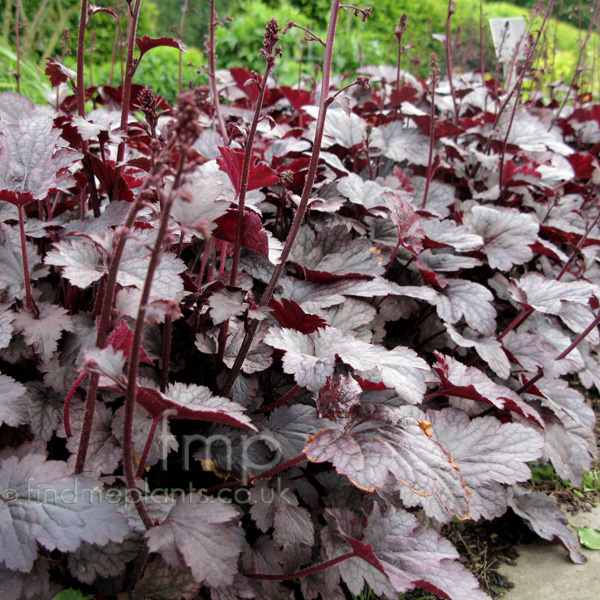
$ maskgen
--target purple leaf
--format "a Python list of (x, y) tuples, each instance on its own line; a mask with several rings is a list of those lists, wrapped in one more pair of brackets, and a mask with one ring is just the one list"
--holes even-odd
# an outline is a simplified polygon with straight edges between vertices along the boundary
[(534, 409), (521, 399), (518, 394), (506, 387), (496, 383), (475, 367), (469, 367), (450, 357), (437, 352), (435, 354), (438, 362), (434, 367), (442, 382), (442, 393), (449, 396), (453, 396), (490, 404), (501, 410), (513, 411), (535, 422), (543, 427), (543, 421)]
[(359, 405), (353, 409), (353, 419), (344, 428), (322, 430), (306, 445), (305, 452), (311, 462), (331, 462), (339, 473), (347, 476), (352, 483), (363, 490), (374, 491), (385, 486), (387, 482), (396, 481), (422, 496), (436, 495), (449, 512), (460, 517), (467, 517), (470, 511), (467, 491), (464, 482), (450, 456), (440, 445), (428, 436), (420, 421), (397, 408), (374, 405)]
[(167, 37), (153, 38), (146, 36), (139, 38), (137, 36), (135, 41), (140, 53), (140, 58), (148, 51), (154, 48), (163, 46), (177, 49), (187, 53), (187, 49), (185, 45), (182, 41), (172, 38)]
[(69, 555), (68, 562), (70, 572), (82, 583), (93, 584), (97, 577), (113, 577), (124, 575), (129, 562), (133, 560), (139, 555), (142, 545), (142, 536), (136, 533), (131, 537), (127, 538), (121, 543), (110, 542), (104, 546), (100, 546), (84, 542), (75, 552)]
[(461, 225), (457, 225), (453, 220), (439, 220), (431, 219), (422, 221), (425, 235), (426, 235), (426, 247), (445, 247), (452, 248), (458, 252), (467, 252), (479, 249), (483, 246), (484, 242), (480, 236), (472, 233), (468, 227)]
[(47, 65), (45, 69), (45, 73), (50, 79), (51, 87), (56, 87), (62, 83), (64, 83), (70, 79), (73, 84), (76, 80), (77, 76), (76, 72), (68, 68), (64, 65), (50, 57), (46, 57)]
[[(263, 343), (265, 329), (260, 326), (244, 362), (242, 369), (243, 373), (250, 374), (264, 370), (270, 367), (272, 363), (272, 351), (268, 346)], [(228, 338), (223, 361), (227, 367), (232, 368), (239, 351), (245, 335), (245, 329), (240, 321), (232, 319), (229, 324), (230, 337)], [(201, 352), (209, 354), (217, 354), (218, 348), (216, 333), (213, 332), (209, 335), (202, 335), (200, 332), (196, 337), (195, 345)]]
[(405, 248), (415, 255), (420, 253), (423, 249), (423, 241), (425, 236), (421, 219), (416, 213), (412, 205), (404, 200), (401, 194), (394, 192), (385, 192), (383, 195), (385, 203), (390, 211), (390, 217), (398, 229), (399, 243)]
[(192, 600), (197, 596), (200, 585), (195, 580), (190, 570), (186, 568), (178, 569), (172, 567), (159, 557), (156, 557), (148, 563), (143, 576), (137, 583), (134, 592), (134, 598), (156, 598), (156, 594), (159, 594), (160, 600)]
[(346, 376), (333, 376), (328, 379), (326, 385), (319, 391), (317, 399), (317, 409), (321, 417), (328, 419), (342, 425), (353, 418), (351, 412), (353, 408), (360, 402), (360, 397), (362, 394), (362, 388), (351, 375)]
[(232, 584), (228, 586), (223, 586), (216, 588), (211, 588), (210, 593), (211, 600), (249, 600), (255, 598), (255, 593), (249, 580), (244, 575), (236, 575)]
[(563, 307), (563, 302), (573, 302), (587, 305), (592, 295), (597, 294), (600, 290), (599, 286), (583, 281), (577, 281), (565, 282), (549, 279), (537, 273), (529, 273), (522, 276), (518, 281), (514, 280), (508, 290), (512, 298), (520, 304), (546, 314), (559, 314)]
[[(242, 240), (242, 247), (252, 250), (269, 259), (269, 238), (260, 218), (256, 213), (252, 212), (246, 211), (244, 215), (244, 228)], [(214, 237), (232, 244), (235, 242), (235, 235), (237, 224), (237, 216), (238, 212), (235, 210), (230, 210), (225, 214), (216, 220), (217, 227), (213, 233)]]
[(71, 241), (65, 240), (55, 244), (54, 249), (47, 253), (45, 260), (45, 264), (63, 267), (63, 276), (69, 280), (72, 284), (82, 289), (86, 288), (103, 276), (107, 270), (103, 255), (96, 245), (87, 240), (79, 240)]
[(312, 391), (317, 391), (323, 387), (333, 372), (337, 357), (355, 369), (363, 378), (376, 383), (383, 383), (388, 387), (393, 387), (401, 397), (414, 404), (421, 402), (426, 388), (426, 379), (430, 372), (429, 366), (412, 350), (399, 346), (389, 351), (382, 347), (366, 343), (331, 327), (320, 329), (313, 333), (305, 335), (293, 330), (271, 327), (264, 339), (265, 343), (285, 352), (283, 359), (284, 372), (294, 375), (297, 384)]
[(353, 203), (364, 207), (369, 210), (383, 207), (385, 206), (384, 197), (384, 189), (376, 182), (363, 179), (354, 173), (349, 173), (348, 176), (342, 178), (337, 185), (338, 191)]
[(16, 205), (23, 205), (34, 200), (44, 199), (51, 190), (67, 190), (71, 183), (71, 176), (61, 177), (60, 172), (81, 156), (74, 151), (56, 148), (61, 132), (53, 127), (54, 121), (51, 115), (39, 115), (23, 119), (14, 125), (6, 125), (0, 134), (0, 191), (2, 198)]
[[(121, 351), (128, 360), (130, 359), (133, 340), (133, 333), (129, 327), (125, 319), (121, 319), (109, 334), (106, 339), (106, 346), (110, 346), (116, 351)], [(140, 363), (153, 364), (143, 348), (140, 348)]]
[[(431, 432), (433, 436), (452, 457), (471, 494), (471, 518), (475, 521), (482, 517), (492, 519), (504, 513), (506, 509), (506, 495), (502, 486), (493, 484), (511, 484), (528, 480), (532, 474), (526, 463), (538, 459), (542, 453), (545, 441), (541, 434), (529, 427), (523, 425), (511, 423), (504, 424), (494, 417), (483, 417), (470, 420), (467, 414), (457, 409), (445, 409), (441, 411), (428, 411), (426, 417), (432, 424)], [(442, 522), (448, 522), (450, 518), (436, 496), (418, 499), (428, 515)], [(404, 492), (403, 499), (408, 500), (410, 495)], [(415, 505), (414, 499), (408, 506)]]
[(536, 242), (539, 226), (538, 221), (530, 215), (515, 209), (501, 210), (484, 206), (474, 206), (470, 213), (465, 213), (463, 222), (484, 240), (483, 250), (487, 256), (490, 267), (504, 271), (508, 271), (515, 265), (524, 264), (532, 259), (533, 253), (530, 246)]
[(307, 509), (300, 506), (295, 495), (286, 488), (283, 494), (269, 488), (266, 482), (260, 481), (253, 487), (250, 498), (251, 505), (250, 514), (260, 530), (266, 532), (273, 527), (273, 540), (283, 551), (285, 555), (296, 555), (302, 552), (302, 545), (310, 558), (310, 549), (314, 543), (314, 527), (310, 513)]
[[(323, 135), (323, 148), (328, 148), (336, 144), (345, 148), (351, 148), (363, 142), (365, 137), (367, 124), (365, 120), (353, 112), (348, 116), (342, 109), (337, 108), (331, 108), (327, 111)], [(308, 115), (316, 119), (318, 115), (319, 110), (317, 106), (304, 106), (303, 109)], [(310, 124), (307, 137), (311, 140), (315, 127), (315, 123)]]
[(272, 315), (284, 328), (297, 330), (304, 334), (311, 333), (322, 327), (327, 326), (327, 322), (322, 318), (318, 316), (304, 312), (300, 305), (294, 301), (283, 297), (280, 302), (273, 299), (269, 302), (269, 307)]
[(36, 109), (30, 99), (11, 91), (0, 93), (0, 130), (9, 124), (17, 124), (19, 120), (32, 115)]
[(31, 569), (37, 554), (37, 542), (50, 551), (57, 549), (64, 552), (71, 552), (77, 549), (82, 541), (103, 545), (110, 541), (121, 542), (128, 531), (125, 519), (117, 512), (114, 504), (103, 501), (101, 487), (96, 479), (83, 475), (71, 475), (72, 469), (63, 461), (47, 461), (43, 455), (31, 454), (21, 459), (11, 458), (5, 460), (0, 468), (0, 490), (14, 490), (10, 498), (5, 498), (0, 509), (2, 514), (0, 532), (1, 540), (0, 559), (8, 569), (27, 571)]
[(587, 429), (593, 430), (596, 420), (594, 410), (587, 403), (585, 398), (582, 393), (570, 386), (568, 382), (561, 379), (554, 379), (542, 378), (532, 387), (528, 389), (527, 397), (531, 398), (540, 399), (542, 404), (548, 407), (560, 418), (565, 414), (578, 423)]
[(3, 600), (37, 600), (38, 598), (45, 599), (52, 596), (49, 574), (49, 561), (43, 558), (38, 558), (34, 564), (31, 572), (27, 573), (7, 569), (0, 565), (0, 588)]
[(218, 396), (213, 396), (208, 388), (193, 384), (173, 383), (168, 386), (161, 399), (163, 406), (162, 410), (169, 409), (177, 410), (175, 417), (211, 421), (252, 431), (257, 431), (256, 427), (252, 424), (249, 418), (245, 413), (245, 408), (239, 404), (226, 398)]
[(382, 148), (383, 155), (397, 162), (407, 161), (418, 166), (427, 166), (429, 159), (429, 138), (421, 134), (420, 128), (405, 127), (401, 121), (394, 121), (378, 129), (378, 134), (376, 143)]
[[(385, 595), (389, 597), (406, 592), (417, 586), (451, 600), (489, 600), (488, 596), (481, 591), (474, 576), (457, 562), (458, 554), (449, 542), (432, 530), (420, 526), (414, 516), (402, 510), (375, 505), (368, 519), (368, 523), (358, 542), (363, 545), (370, 545), (378, 565), (383, 571), (357, 557), (340, 563), (339, 569), (351, 592), (358, 595), (367, 583), (376, 595)], [(347, 520), (341, 510), (329, 510), (347, 545), (349, 537), (356, 537), (343, 529)]]
[(0, 424), (4, 423), (10, 426), (15, 427), (28, 422), (29, 418), (29, 402), (27, 396), (27, 390), (23, 385), (7, 375), (0, 373)]
[(488, 289), (477, 283), (461, 279), (454, 279), (449, 281), (444, 289), (437, 291), (427, 286), (398, 286), (398, 293), (410, 297), (424, 300), (434, 305), (440, 318), (450, 324), (455, 324), (463, 317), (469, 326), (476, 331), (485, 335), (492, 335), (495, 331), (495, 323), (496, 311), (493, 305), (493, 295)]
[(447, 325), (447, 331), (452, 340), (460, 347), (474, 348), (481, 359), (486, 362), (491, 369), (502, 379), (508, 379), (511, 372), (510, 364), (506, 354), (500, 342), (493, 338), (479, 335), (467, 328), (463, 329), (463, 336), (451, 325)]
[(525, 520), (531, 529), (542, 538), (548, 540), (558, 539), (567, 550), (572, 561), (577, 564), (583, 564), (588, 560), (581, 552), (577, 536), (569, 527), (567, 518), (562, 511), (557, 500), (542, 493), (524, 489), (515, 484), (512, 489), (512, 494), (508, 504), (516, 514)]
[[(222, 156), (217, 158), (218, 167), (229, 176), (230, 180), (234, 187), (237, 196), (240, 192), (244, 157), (244, 150), (237, 150), (226, 147), (219, 148)], [(279, 177), (276, 172), (264, 163), (258, 163), (258, 157), (252, 156), (250, 161), (250, 165), (246, 191), (250, 191), (275, 184), (279, 181)]]
[(532, 333), (518, 332), (513, 330), (507, 333), (501, 342), (512, 360), (514, 360), (527, 371), (535, 373), (538, 368), (546, 365), (553, 361), (557, 353), (555, 346), (544, 340), (541, 336)]
[(116, 13), (113, 9), (102, 7), (100, 6), (90, 5), (88, 9), (88, 13), (91, 18), (95, 14), (103, 12), (108, 14), (113, 17), (113, 20), (117, 21), (118, 17)]
[(275, 442), (274, 450), (279, 450), (284, 460), (295, 457), (302, 453), (310, 436), (314, 436), (321, 430), (328, 426), (328, 422), (320, 418), (316, 410), (311, 406), (299, 404), (280, 407), (274, 410), (269, 417), (268, 427), (265, 431)]
[(380, 250), (364, 238), (354, 239), (344, 225), (338, 225), (332, 229), (326, 228), (316, 235), (308, 225), (301, 228), (295, 243), (288, 259), (296, 264), (303, 278), (314, 281), (332, 281), (345, 278), (366, 278), (370, 276), (383, 274), (385, 270)]
[(209, 311), (212, 320), (215, 325), (219, 324), (233, 317), (242, 315), (249, 306), (245, 301), (246, 294), (243, 290), (235, 289), (229, 289), (225, 287), (212, 293), (208, 300)]
[(145, 535), (150, 552), (160, 553), (167, 564), (176, 569), (189, 568), (196, 582), (216, 587), (231, 584), (238, 570), (237, 563), (241, 548), (233, 522), (240, 518), (237, 508), (220, 503), (201, 503), (201, 496), (194, 493), (180, 496), (167, 517), (161, 524), (147, 531)]
[(40, 309), (39, 315), (35, 316), (25, 311), (16, 314), (14, 320), (15, 330), (21, 332), (27, 344), (32, 345), (44, 362), (48, 362), (58, 347), (58, 342), (62, 335), (63, 331), (74, 331), (74, 326), (71, 318), (65, 308), (56, 305), (43, 303), (39, 305)]

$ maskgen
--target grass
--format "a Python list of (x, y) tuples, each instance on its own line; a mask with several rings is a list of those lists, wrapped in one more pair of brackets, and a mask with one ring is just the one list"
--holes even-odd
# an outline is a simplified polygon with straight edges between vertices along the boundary
[(584, 508), (584, 505), (593, 505), (600, 504), (600, 462), (598, 462), (588, 471), (584, 471), (583, 476), (583, 483), (581, 487), (575, 487), (571, 482), (562, 480), (550, 463), (535, 463), (531, 465), (532, 475), (532, 484), (535, 489), (541, 491), (545, 491), (556, 497), (559, 501), (570, 504), (575, 505), (574, 508)]
[[(35, 103), (46, 104), (46, 95), (52, 90), (43, 71), (35, 62), (21, 60), (21, 93), (29, 98)], [(12, 50), (2, 38), (0, 38), (0, 69), (3, 75), (0, 78), (0, 92), (11, 91), (17, 91), (17, 86), (15, 78), (10, 73), (16, 71), (17, 61), (16, 53)]]

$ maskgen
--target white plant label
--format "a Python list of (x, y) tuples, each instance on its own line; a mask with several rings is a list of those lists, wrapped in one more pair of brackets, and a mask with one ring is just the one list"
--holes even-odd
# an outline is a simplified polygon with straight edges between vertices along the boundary
[(526, 58), (527, 46), (527, 39), (525, 18), (520, 17), (515, 18), (493, 18), (489, 19), (491, 32), (496, 53), (499, 62), (507, 63), (516, 60), (523, 60)]

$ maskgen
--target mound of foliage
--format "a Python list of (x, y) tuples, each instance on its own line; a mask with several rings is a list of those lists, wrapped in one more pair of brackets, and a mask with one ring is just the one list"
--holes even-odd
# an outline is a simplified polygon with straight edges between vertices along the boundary
[(208, 87), (185, 92), (173, 108), (148, 88), (131, 84), (137, 62), (158, 46), (180, 47), (175, 39), (135, 36), (136, 8), (132, 14), (125, 85), (84, 87), (82, 61), (77, 74), (50, 59), (47, 71), (54, 86), (70, 82), (76, 92), (50, 108), (8, 91), (0, 96), (0, 440), (0, 589), (4, 600), (51, 598), (57, 590), (72, 587), (97, 596), (128, 592), (132, 598), (284, 599), (300, 591), (304, 599), (339, 599), (368, 587), (389, 599), (417, 586), (453, 600), (479, 600), (487, 597), (438, 530), (453, 519), (493, 519), (512, 509), (542, 538), (560, 540), (575, 563), (585, 560), (556, 500), (525, 488), (531, 461), (549, 461), (559, 475), (577, 485), (595, 458), (594, 414), (576, 383), (600, 390), (598, 226), (600, 107), (579, 96), (564, 110), (540, 97), (528, 107), (515, 102), (523, 77), (511, 91), (477, 73), (440, 81), (434, 56), (428, 83), (393, 67), (368, 67), (356, 80), (336, 81), (329, 76), (339, 2), (334, 1), (320, 88), (275, 87), (269, 76), (280, 53), (278, 23), (269, 21), (263, 45), (264, 75), (232, 68), (220, 91), (229, 103), (214, 103)]

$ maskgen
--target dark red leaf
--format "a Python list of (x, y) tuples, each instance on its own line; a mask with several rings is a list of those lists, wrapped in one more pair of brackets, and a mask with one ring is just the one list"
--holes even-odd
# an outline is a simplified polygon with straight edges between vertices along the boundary
[(290, 103), (297, 112), (300, 113), (303, 106), (314, 104), (314, 99), (313, 95), (310, 91), (293, 89), (288, 86), (281, 86), (280, 89), (283, 95)]
[[(242, 245), (243, 247), (257, 252), (268, 259), (269, 251), (268, 235), (262, 225), (262, 221), (256, 213), (250, 212), (246, 212), (244, 216), (244, 233), (242, 239)], [(230, 210), (224, 215), (216, 219), (217, 227), (213, 234), (216, 239), (231, 243), (235, 243), (235, 234), (237, 223), (237, 210)]]
[(35, 200), (30, 192), (24, 192), (4, 190), (0, 190), (0, 199), (8, 202), (18, 207), (20, 206), (24, 206), (31, 202)]
[[(244, 158), (244, 150), (234, 150), (230, 148), (220, 147), (221, 157), (217, 157), (217, 162), (221, 170), (227, 173), (232, 183), (237, 194), (239, 194), (241, 186), (241, 180)], [(251, 156), (247, 190), (249, 191), (277, 183), (279, 178), (276, 172), (264, 163), (257, 163), (258, 158), (255, 156)]]
[(52, 87), (56, 87), (61, 83), (63, 83), (70, 79), (73, 83), (76, 79), (76, 73), (51, 57), (46, 57), (47, 65), (45, 69), (45, 73), (50, 79)]
[(591, 154), (577, 152), (567, 157), (575, 172), (575, 177), (583, 179), (588, 179), (592, 177), (594, 170), (600, 168), (595, 158)]
[(187, 49), (185, 45), (182, 41), (172, 38), (167, 37), (153, 38), (144, 35), (142, 38), (136, 37), (136, 45), (140, 52), (140, 57), (153, 48), (164, 46), (165, 47), (172, 47), (187, 53)]
[(406, 85), (398, 90), (394, 89), (391, 94), (390, 98), (393, 105), (399, 105), (404, 102), (417, 103), (419, 99), (418, 96), (418, 90), (411, 86)]
[(290, 329), (294, 329), (304, 334), (308, 334), (313, 332), (322, 327), (326, 327), (327, 323), (323, 318), (316, 315), (305, 313), (299, 304), (295, 301), (284, 298), (279, 302), (273, 299), (269, 302), (269, 306), (272, 310), (271, 313), (281, 326)]
[[(118, 324), (110, 333), (107, 337), (106, 346), (110, 345), (117, 351), (121, 350), (129, 361), (133, 340), (133, 333), (124, 319), (121, 319)], [(140, 357), (140, 363), (153, 364), (152, 362), (143, 348), (141, 348)]]
[[(551, 241), (565, 243), (573, 246), (577, 246), (581, 238), (581, 234), (561, 230), (555, 227), (545, 225), (541, 224), (540, 227), (540, 233), (546, 238)], [(596, 246), (600, 246), (600, 239), (592, 238), (588, 236), (583, 243), (583, 247), (595, 245)]]
[[(230, 69), (230, 72), (237, 86), (253, 103), (257, 100), (259, 92), (258, 86), (255, 83), (251, 73), (246, 67), (235, 67)], [(259, 75), (258, 80), (258, 85), (260, 85), (262, 80)]]
[[(451, 120), (437, 121), (434, 122), (434, 137), (436, 140), (444, 137), (456, 136), (464, 132), (464, 129), (455, 124)], [(424, 115), (420, 116), (414, 116), (413, 118), (425, 135), (430, 135), (430, 125), (431, 119), (429, 116)]]

